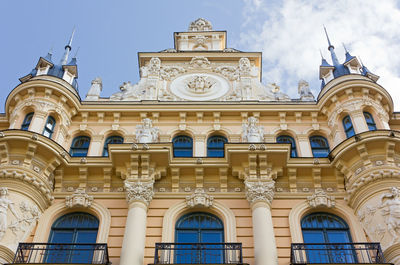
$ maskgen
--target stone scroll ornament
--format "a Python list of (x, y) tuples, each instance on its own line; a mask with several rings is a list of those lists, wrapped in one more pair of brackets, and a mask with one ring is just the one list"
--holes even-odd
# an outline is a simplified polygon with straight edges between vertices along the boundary
[(130, 181), (126, 180), (124, 183), (124, 187), (126, 192), (126, 198), (128, 202), (129, 203), (136, 202), (136, 201), (145, 203), (147, 205), (150, 203), (154, 195), (153, 187), (154, 181), (148, 181), (144, 182), (140, 181)]
[(159, 137), (159, 129), (155, 127), (153, 127), (152, 123), (152, 119), (146, 118), (142, 120), (142, 124), (136, 126), (136, 139), (137, 143), (153, 143), (158, 141)]
[(247, 199), (250, 203), (251, 204), (258, 202), (266, 202), (271, 205), (274, 195), (275, 183), (273, 180), (265, 181), (256, 180), (258, 181), (252, 181), (246, 180), (245, 183), (246, 195)]
[(193, 194), (189, 196), (186, 197), (186, 203), (188, 208), (202, 207), (206, 207), (207, 208), (212, 206), (213, 204), (213, 200), (214, 198), (206, 193), (203, 188), (196, 188)]
[(77, 188), (75, 192), (70, 196), (67, 196), (65, 201), (67, 209), (68, 208), (81, 207), (88, 208), (90, 207), (93, 201), (93, 196), (88, 195), (85, 190), (84, 188)]

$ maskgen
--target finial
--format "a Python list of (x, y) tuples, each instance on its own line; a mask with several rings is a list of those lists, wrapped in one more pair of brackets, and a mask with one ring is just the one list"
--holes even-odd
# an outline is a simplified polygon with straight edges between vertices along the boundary
[(325, 59), (323, 56), (321, 49), (319, 49), (322, 61), (323, 60)]
[(77, 49), (73, 58), (77, 58), (77, 55), (80, 48), (80, 45)]
[(344, 43), (342, 43), (343, 46), (346, 53), (348, 53), (348, 51)]
[(328, 44), (328, 49), (329, 51), (331, 47), (334, 48), (334, 47), (331, 43), (326, 29), (325, 25), (323, 25), (325, 33), (327, 38)]
[(65, 47), (65, 48), (69, 47), (71, 50), (73, 38), (75, 33), (75, 27), (74, 25), (73, 30), (68, 43)]
[(52, 55), (53, 53), (53, 45), (52, 45), (49, 50), (48, 53), (48, 54)]

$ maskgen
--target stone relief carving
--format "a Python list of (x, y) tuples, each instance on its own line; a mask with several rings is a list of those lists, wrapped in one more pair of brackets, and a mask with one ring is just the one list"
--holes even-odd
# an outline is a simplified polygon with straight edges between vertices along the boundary
[(243, 183), (245, 183), (246, 195), (247, 199), (251, 204), (257, 202), (261, 201), (262, 202), (272, 203), (273, 197), (274, 197), (275, 181), (272, 180), (268, 181), (249, 181), (247, 180)]
[(158, 76), (160, 72), (161, 68), (161, 61), (158, 57), (155, 57), (151, 58), (149, 63), (147, 67), (147, 71), (148, 75), (156, 75)]
[(188, 90), (193, 93), (203, 94), (209, 92), (212, 87), (215, 83), (216, 82), (213, 82), (209, 81), (207, 77), (202, 75), (195, 75), (197, 76), (192, 76), (191, 78), (186, 84)]
[(20, 218), (10, 224), (9, 227), (15, 237), (14, 242), (14, 244), (18, 244), (21, 240), (26, 238), (30, 235), (29, 234), (32, 229), (36, 224), (40, 216), (40, 213), (37, 206), (36, 205), (30, 206), (27, 202), (23, 201), (19, 204), (19, 208), (21, 213)]
[(213, 200), (214, 198), (206, 193), (203, 188), (196, 188), (193, 194), (189, 196), (186, 197), (186, 201), (187, 207), (191, 208), (198, 207), (211, 207), (213, 204)]
[(245, 142), (254, 143), (263, 142), (264, 140), (264, 128), (261, 126), (257, 126), (258, 120), (256, 117), (248, 117), (248, 122), (243, 124), (242, 127), (242, 141)]
[(300, 96), (300, 100), (305, 101), (312, 101), (314, 100), (314, 96), (311, 91), (309, 87), (309, 83), (304, 80), (300, 80), (298, 84), (298, 92)]
[(13, 214), (15, 218), (20, 219), (20, 218), (16, 211), (14, 207), (14, 203), (8, 198), (8, 189), (4, 187), (1, 187), (0, 190), (0, 241), (4, 236), (8, 227), (8, 221), (7, 217), (8, 213), (8, 209)]
[(158, 141), (159, 139), (159, 130), (157, 127), (153, 127), (152, 123), (152, 119), (146, 118), (142, 120), (143, 124), (139, 125), (136, 126), (136, 142), (139, 143), (153, 143)]
[(212, 30), (212, 26), (211, 22), (203, 18), (198, 18), (198, 19), (192, 22), (191, 23), (188, 29), (188, 31), (210, 31)]
[(400, 243), (400, 189), (397, 187), (391, 187), (388, 191), (380, 195), (375, 196), (369, 199), (357, 213), (359, 219), (369, 237), (374, 241), (381, 242), (383, 250), (397, 243)]
[(250, 75), (251, 69), (251, 64), (249, 59), (245, 57), (244, 57), (239, 60), (239, 72), (241, 76), (245, 76)]
[(328, 196), (328, 194), (324, 191), (321, 189), (317, 190), (316, 190), (314, 194), (312, 196), (308, 196), (307, 199), (308, 205), (312, 208), (317, 208), (322, 207), (331, 208), (335, 207), (335, 197), (333, 196)]
[(208, 40), (208, 37), (201, 35), (199, 35), (194, 37), (195, 43), (196, 43), (194, 47), (194, 50), (207, 50), (208, 48), (206, 44), (205, 45), (207, 38)]
[(85, 101), (89, 101), (93, 100), (94, 101), (99, 99), (101, 91), (102, 91), (102, 81), (100, 77), (96, 77), (91, 83), (91, 87), (88, 92), (86, 96)]
[(153, 187), (154, 181), (131, 181), (125, 180), (124, 185), (124, 186), (126, 193), (126, 198), (129, 204), (130, 203), (137, 201), (145, 203), (147, 205), (150, 203), (154, 195)]
[(200, 68), (201, 69), (206, 69), (210, 68), (211, 63), (209, 61), (206, 57), (202, 56), (194, 56), (189, 64), (190, 68), (196, 69)]
[(81, 207), (88, 208), (90, 207), (92, 203), (94, 198), (86, 193), (85, 189), (83, 188), (77, 188), (74, 193), (70, 196), (67, 196), (65, 200), (66, 207), (68, 208)]
[(230, 81), (234, 81), (239, 79), (239, 72), (237, 68), (238, 67), (230, 66), (219, 66), (214, 69), (214, 72), (219, 73), (228, 78)]

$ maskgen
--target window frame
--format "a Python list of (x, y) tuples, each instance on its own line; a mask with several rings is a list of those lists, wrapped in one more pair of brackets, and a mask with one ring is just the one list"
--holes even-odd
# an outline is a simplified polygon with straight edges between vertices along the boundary
[[(377, 127), (373, 117), (371, 113), (364, 111), (363, 114), (365, 120), (369, 131), (373, 131), (377, 130)], [(365, 116), (369, 115), (370, 116), (370, 120)], [(371, 128), (372, 126), (372, 130)]]
[[(193, 140), (190, 136), (184, 135), (177, 135), (179, 136), (175, 136), (172, 141), (173, 147), (173, 156), (176, 157), (193, 157)], [(177, 141), (181, 139), (184, 139), (189, 140), (185, 143), (190, 143), (190, 146), (177, 146)], [(178, 152), (190, 152), (190, 156), (183, 154), (185, 153), (181, 154)]]
[[(212, 135), (214, 136), (210, 136), (207, 140), (207, 157), (219, 158), (223, 158), (225, 155), (225, 149), (224, 147), (227, 142), (228, 144), (228, 141), (226, 137), (221, 135)], [(214, 139), (223, 143), (222, 146), (215, 146), (217, 147), (210, 146), (211, 141), (215, 140)], [(219, 142), (215, 144), (219, 144)]]
[[(289, 144), (291, 145), (291, 148), (290, 157), (298, 157), (296, 145), (294, 138), (288, 135), (280, 135), (276, 138), (276, 142), (278, 143)], [(283, 139), (287, 139), (289, 141), (282, 141)]]
[[(86, 157), (88, 153), (90, 145), (91, 139), (89, 136), (84, 136), (80, 135), (82, 136), (78, 136), (73, 139), (71, 145), (70, 150), (69, 154), (70, 152), (71, 157)], [(87, 141), (87, 147), (74, 147), (75, 143), (81, 139), (86, 139)], [(82, 151), (82, 150), (86, 150), (85, 154), (83, 154), (84, 152), (80, 152), (78, 153), (79, 150)]]
[[(48, 116), (48, 117), (45, 124), (42, 134), (43, 135), (46, 137), (50, 138), (51, 139), (54, 132), (54, 131), (56, 124), (56, 119), (52, 116)], [(49, 124), (49, 120), (52, 120), (53, 122), (52, 128), (51, 129), (46, 126)], [(44, 133), (48, 133), (48, 137), (46, 134)]]
[[(317, 158), (321, 158), (328, 157), (330, 152), (330, 149), (328, 140), (324, 137), (320, 135), (316, 135), (314, 136), (310, 136), (309, 138), (310, 146), (312, 151), (313, 157)], [(318, 139), (323, 141), (324, 143), (325, 141), (326, 147), (323, 147), (313, 146), (313, 142)], [(320, 151), (325, 151), (326, 155), (324, 154), (325, 155), (318, 154), (322, 152)]]
[[(104, 144), (102, 156), (109, 156), (108, 149), (108, 145), (111, 144), (123, 144), (124, 140), (125, 139), (121, 136), (117, 135), (110, 135), (112, 136), (108, 136), (105, 141)], [(117, 139), (121, 140), (122, 141), (118, 143), (116, 142), (112, 142), (110, 141), (114, 140)]]
[(29, 131), (29, 128), (34, 116), (34, 112), (29, 112), (31, 113), (26, 114), (23, 121), (21, 125), (21, 130), (28, 131)]
[[(350, 115), (346, 115), (342, 120), (342, 123), (344, 130), (345, 133), (347, 138), (349, 138), (355, 135), (355, 131), (354, 128)], [(350, 126), (347, 125), (350, 124)]]

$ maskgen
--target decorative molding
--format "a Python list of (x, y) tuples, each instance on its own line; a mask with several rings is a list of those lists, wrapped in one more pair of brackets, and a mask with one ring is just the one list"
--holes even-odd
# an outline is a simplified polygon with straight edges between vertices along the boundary
[(315, 192), (312, 196), (308, 196), (307, 199), (307, 200), (309, 207), (314, 208), (325, 208), (323, 207), (330, 208), (334, 208), (336, 203), (335, 201), (335, 197), (333, 196), (328, 196), (326, 192), (321, 189), (319, 189), (315, 191)]
[(262, 126), (258, 126), (257, 123), (258, 123), (258, 119), (257, 118), (252, 116), (253, 117), (249, 117), (247, 123), (243, 123), (242, 126), (242, 141), (245, 142), (254, 143), (263, 142), (264, 138), (264, 129)]
[(91, 207), (91, 205), (93, 201), (94, 198), (86, 193), (86, 190), (83, 188), (77, 188), (74, 193), (70, 196), (67, 196), (65, 200), (65, 204), (67, 208), (71, 208), (82, 207), (87, 208)]
[(149, 181), (145, 182), (139, 181), (131, 181), (125, 180), (124, 185), (124, 186), (126, 193), (126, 199), (128, 203), (139, 202), (137, 201), (142, 202), (148, 205), (151, 201), (154, 195), (153, 187), (154, 181)]
[(203, 18), (198, 18), (198, 19), (190, 23), (188, 30), (188, 31), (192, 32), (201, 31), (210, 31), (212, 30), (212, 26), (211, 22)]
[(275, 183), (276, 182), (272, 180), (268, 181), (251, 181), (245, 180), (246, 197), (250, 204), (253, 204), (257, 202), (265, 202), (271, 205), (274, 195)]
[(192, 208), (205, 207), (207, 208), (212, 206), (213, 204), (214, 197), (211, 196), (207, 194), (203, 188), (196, 188), (193, 194), (189, 196), (186, 197), (186, 203), (188, 208)]

